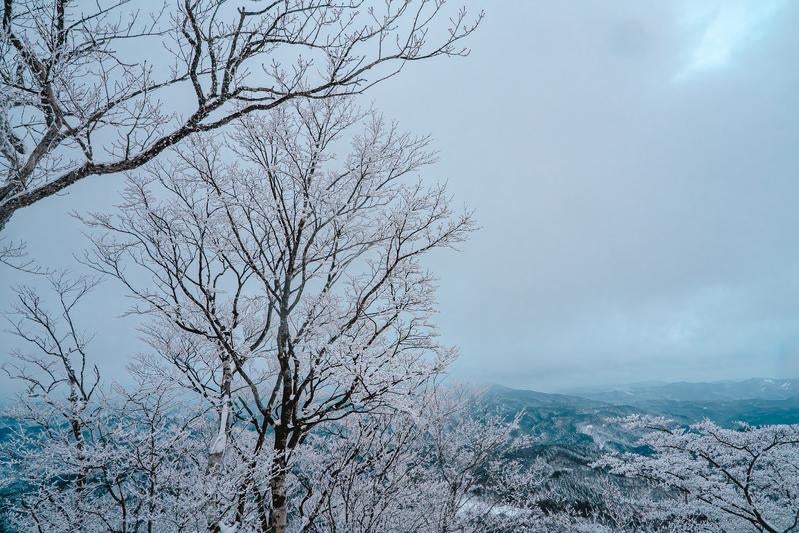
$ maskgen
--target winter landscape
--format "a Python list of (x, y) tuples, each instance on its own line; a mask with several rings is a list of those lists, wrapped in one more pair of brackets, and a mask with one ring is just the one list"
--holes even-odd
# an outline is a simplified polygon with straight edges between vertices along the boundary
[(439, 0), (4, 0), (0, 49), (0, 532), (431, 533), (482, 532), (799, 532), (799, 209), (795, 54), (799, 5), (779, 0), (675, 0), (668, 2), (446, 2)]

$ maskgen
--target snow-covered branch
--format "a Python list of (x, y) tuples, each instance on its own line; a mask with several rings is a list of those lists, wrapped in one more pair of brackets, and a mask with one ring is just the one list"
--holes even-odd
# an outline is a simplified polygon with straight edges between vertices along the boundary
[(190, 136), (220, 128), (252, 112), (278, 108), (297, 98), (323, 99), (360, 93), (372, 85), (398, 73), (407, 62), (466, 53), (460, 42), (476, 28), (482, 14), (470, 19), (464, 9), (448, 14), (439, 0), (369, 2), (361, 0), (300, 0), (265, 2), (242, 0), (171, 0), (161, 5), (135, 0), (81, 3), (65, 0), (4, 0), (0, 36), (0, 173), (0, 231), (15, 211), (55, 194), (89, 176), (111, 174), (136, 169)]

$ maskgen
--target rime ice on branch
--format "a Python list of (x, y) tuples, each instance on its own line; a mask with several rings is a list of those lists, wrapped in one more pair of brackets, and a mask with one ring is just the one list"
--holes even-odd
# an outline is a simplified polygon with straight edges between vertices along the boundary
[[(177, 374), (174, 379), (219, 412), (219, 431), (209, 449), (209, 464), (224, 476), (225, 454), (240, 455), (252, 473), (240, 481), (241, 501), (227, 503), (231, 522), (240, 524), (254, 508), (273, 531), (286, 528), (288, 508), (286, 478), (294, 451), (317, 426), (357, 413), (378, 413), (415, 408), (415, 391), (435, 377), (452, 360), (453, 352), (438, 345), (431, 317), (434, 310), (433, 277), (421, 265), (420, 258), (436, 248), (449, 247), (462, 241), (473, 227), (468, 215), (451, 212), (443, 186), (424, 187), (414, 175), (433, 159), (427, 139), (404, 134), (372, 113), (360, 113), (348, 98), (296, 101), (266, 114), (242, 118), (229, 140), (200, 136), (132, 180), (116, 216), (96, 215), (88, 222), (99, 232), (92, 266), (121, 280), (140, 302), (136, 310), (153, 318), (147, 334), (154, 349)], [(245, 445), (229, 429), (234, 424), (247, 426), (256, 437)], [(332, 148), (350, 145), (347, 156), (334, 158)], [(235, 163), (224, 157), (223, 146), (236, 153)], [(270, 502), (263, 496), (264, 483), (269, 487)], [(152, 283), (141, 283), (145, 273)]]
[(606, 467), (613, 473), (645, 480), (676, 496), (675, 501), (666, 502), (671, 511), (686, 518), (696, 517), (709, 523), (711, 529), (734, 531), (752, 530), (773, 532), (794, 531), (799, 527), (799, 425), (775, 425), (759, 427), (744, 425), (734, 429), (722, 428), (709, 421), (682, 427), (667, 419), (637, 415), (617, 421), (628, 427), (645, 431), (640, 443), (652, 450), (652, 455), (627, 454), (607, 456), (596, 465)]
[(154, 12), (152, 2), (130, 0), (80, 3), (67, 0), (4, 0), (0, 38), (0, 206), (0, 231), (15, 211), (57, 193), (88, 176), (109, 174), (135, 169), (193, 134), (214, 130), (257, 110), (275, 109), (298, 97), (321, 99), (358, 93), (396, 73), (409, 61), (468, 53), (459, 42), (473, 31), (482, 15), (470, 19), (463, 10), (448, 14), (440, 0), (390, 0), (386, 2), (306, 0), (276, 1), (192, 0), (166, 3)]

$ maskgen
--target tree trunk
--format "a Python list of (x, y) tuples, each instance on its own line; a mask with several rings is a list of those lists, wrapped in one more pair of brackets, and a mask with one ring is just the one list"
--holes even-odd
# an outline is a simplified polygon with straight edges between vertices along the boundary
[[(293, 406), (292, 387), (292, 376), (289, 370), (288, 355), (288, 310), (289, 290), (285, 289), (281, 305), (281, 319), (277, 337), (278, 349), (278, 358), (281, 368), (282, 390), (280, 422), (275, 428), (274, 447), (275, 454), (272, 465), (270, 486), (271, 490), (271, 507), (269, 519), (269, 533), (285, 533), (287, 528), (287, 506), (286, 483), (288, 428)], [(288, 289), (291, 272), (287, 273), (286, 285)]]
[(276, 456), (273, 463), (270, 483), (272, 504), (269, 517), (269, 533), (285, 533), (287, 528), (287, 508), (286, 485), (286, 464), (285, 447), (278, 449), (278, 446), (281, 441), (285, 445), (285, 435), (281, 438), (276, 439)]
[[(228, 434), (228, 429), (230, 421), (232, 373), (229, 358), (223, 354), (222, 358), (223, 372), (221, 387), (221, 406), (219, 416), (219, 426), (215, 437), (209, 449), (207, 461), (207, 469), (215, 483), (222, 463), (227, 446)], [(209, 518), (208, 528), (210, 533), (217, 533), (223, 530), (223, 523), (218, 518), (219, 503), (215, 488), (210, 488), (210, 497), (208, 518)]]

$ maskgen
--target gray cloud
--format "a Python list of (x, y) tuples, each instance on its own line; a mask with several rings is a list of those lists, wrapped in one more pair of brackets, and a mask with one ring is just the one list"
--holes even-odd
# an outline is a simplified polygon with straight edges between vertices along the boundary
[[(626, 4), (527, 3), (491, 9), (468, 61), (425, 67), (417, 86), (435, 88), (422, 99), (383, 87), (379, 104), (412, 128), (432, 131), (443, 151), (440, 172), (447, 177), (456, 196), (475, 208), (483, 229), (458, 257), (441, 258), (443, 322), (447, 339), (463, 347), (458, 370), (471, 377), (543, 388), (581, 382), (617, 382), (642, 379), (714, 379), (783, 374), (797, 371), (797, 246), (796, 172), (799, 154), (795, 149), (797, 79), (789, 65), (797, 43), (791, 28), (798, 13), (792, 5), (706, 1), (700, 14), (689, 4)], [(694, 66), (696, 55), (708, 55), (713, 32), (726, 60)], [(736, 34), (719, 35), (726, 20)]]

